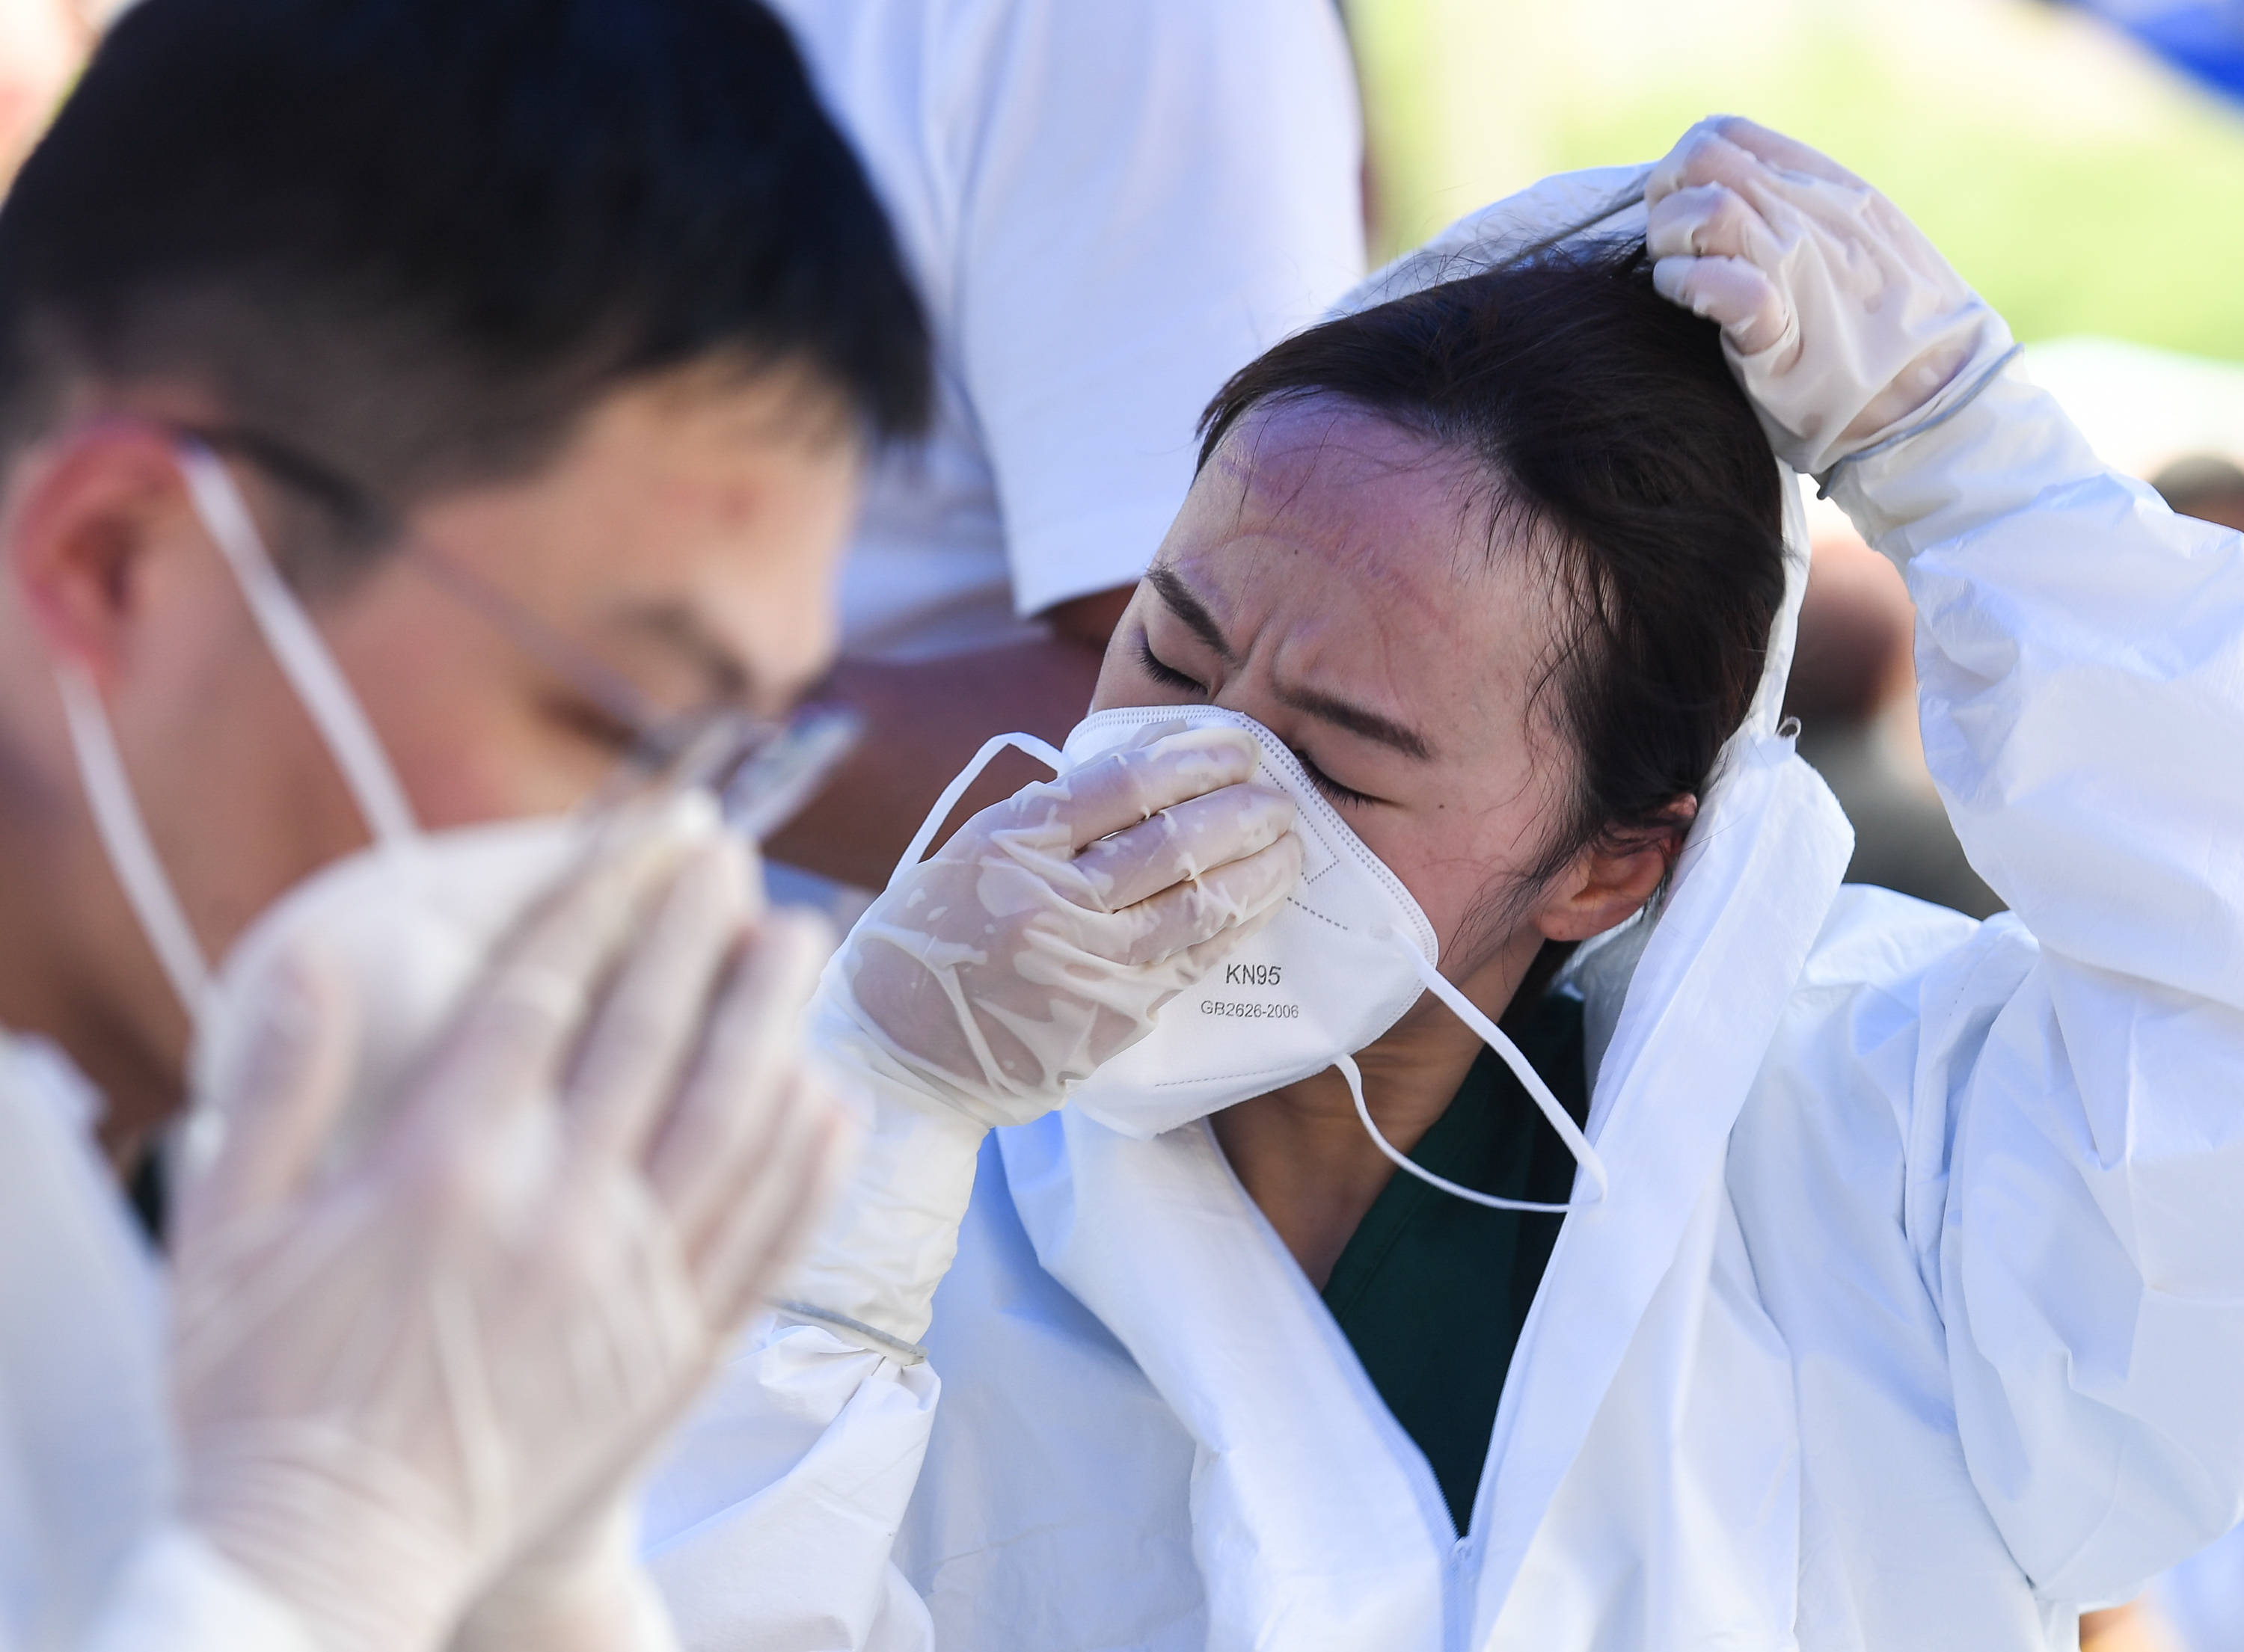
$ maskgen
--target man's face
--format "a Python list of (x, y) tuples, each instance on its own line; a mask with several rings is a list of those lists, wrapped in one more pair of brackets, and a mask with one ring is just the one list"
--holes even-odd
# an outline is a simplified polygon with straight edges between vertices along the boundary
[[(823, 670), (834, 649), (833, 577), (854, 508), (861, 454), (832, 400), (788, 375), (746, 380), (700, 373), (621, 391), (597, 407), (556, 461), (528, 480), (464, 489), (412, 512), (403, 543), (335, 592), (311, 595), (310, 610), (388, 752), (422, 825), (429, 829), (567, 809), (612, 773), (633, 732), (430, 564), (439, 558), (503, 606), (628, 684), (652, 710), (673, 714), (721, 706), (779, 713)], [(149, 646), (112, 700), (127, 764), (169, 871), (211, 957), (220, 958), (249, 921), (292, 884), (367, 841), (366, 829), (330, 758), (213, 556), (198, 579), (192, 557), (174, 577), (189, 586), (167, 641)], [(280, 560), (287, 526), (305, 517), (252, 463), (226, 462)]]

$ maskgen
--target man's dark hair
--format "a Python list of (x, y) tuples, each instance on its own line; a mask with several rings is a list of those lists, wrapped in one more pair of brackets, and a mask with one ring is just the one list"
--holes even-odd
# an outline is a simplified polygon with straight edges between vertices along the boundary
[(1570, 621), (1544, 680), (1580, 761), (1574, 815), (1547, 848), (1535, 882), (1599, 839), (1622, 844), (1676, 835), (1661, 813), (1680, 797), (1702, 795), (1725, 740), (1740, 724), (1754, 694), (1784, 585), (1781, 489), (1772, 452), (1721, 354), (1719, 329), (1658, 296), (1641, 241), (1571, 246), (1430, 288), (1315, 327), (1282, 342), (1232, 378), (1203, 415), (1201, 464), (1250, 410), (1274, 402), (1333, 396), (1474, 464), (1495, 538), (1511, 535), (1546, 556)]
[(49, 427), (73, 380), (186, 380), (216, 399), (231, 422), (297, 447), (394, 507), (442, 489), (535, 470), (595, 401), (622, 383), (689, 364), (806, 367), (878, 438), (912, 433), (924, 421), (930, 386), (925, 327), (890, 233), (855, 158), (819, 108), (792, 40), (757, 0), (144, 0), (118, 22), (0, 208), (0, 462)]

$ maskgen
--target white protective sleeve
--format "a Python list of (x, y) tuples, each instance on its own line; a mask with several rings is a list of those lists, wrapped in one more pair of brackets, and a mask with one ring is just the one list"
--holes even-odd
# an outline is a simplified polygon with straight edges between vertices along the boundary
[(930, 1652), (934, 1632), (925, 1608), (889, 1559), (925, 1454), (940, 1387), (932, 1368), (870, 1352), (820, 1325), (794, 1324), (750, 1337), (686, 1430), (650, 1493), (645, 1513), (648, 1566), (667, 1603), (682, 1646), (691, 1652), (742, 1652), (771, 1648), (853, 1649), (860, 1652)]
[(154, 1529), (128, 1561), (84, 1643), (83, 1652), (316, 1652), (315, 1642), (297, 1615), (275, 1600), (204, 1539), (182, 1526), (170, 1525)]
[(926, 1608), (890, 1559), (929, 1443), (941, 1384), (916, 1345), (929, 1325), (933, 1295), (953, 1262), (987, 1129), (930, 1097), (835, 1007), (836, 964), (812, 1011), (813, 1037), (830, 1062), (857, 1062), (848, 1080), (865, 1105), (868, 1124), (858, 1160), (827, 1222), (786, 1281), (777, 1317), (752, 1332), (683, 1431), (646, 1495), (642, 1523), (647, 1562), (684, 1647), (693, 1652), (783, 1647), (928, 1652), (934, 1633)]
[(1827, 485), (1868, 537), (1903, 567), (1919, 612), (1916, 646), (1925, 754), (1971, 863), (2012, 907), (1926, 978), (1909, 1124), (1904, 1225), (1945, 1326), (1958, 1427), (1973, 1480), (2016, 1560), (2045, 1598), (2091, 1604), (2122, 1598), (2244, 1517), (2244, 536), (2172, 515), (2148, 489), (2104, 467), (2050, 399), (2008, 367), (1959, 408), (1838, 466)]

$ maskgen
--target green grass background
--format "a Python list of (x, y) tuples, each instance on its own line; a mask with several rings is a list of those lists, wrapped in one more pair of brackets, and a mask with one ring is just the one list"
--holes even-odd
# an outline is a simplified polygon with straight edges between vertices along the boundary
[[(2150, 64), (2127, 43), (2065, 20), (2075, 65), (2108, 47), (2117, 114), (2091, 83), (2075, 119), (2060, 91), (2019, 83), (2050, 68), (2032, 46), (2059, 23), (2024, 0), (1944, 0), (1945, 4), (1997, 8), (1997, 30), (2016, 29), (2022, 49), (1961, 64), (1947, 59), (1938, 30), (1890, 30), (1864, 7), (1795, 4), (1733, 64), (1696, 56), (1669, 71), (1639, 64), (1626, 80), (1569, 71), (1598, 41), (1571, 39), (1557, 51), (1536, 44), (1553, 13), (1492, 0), (1355, 0), (1352, 8), (1382, 206), (1381, 253), (1409, 244), (1487, 196), (1543, 171), (1641, 159), (1662, 153), (1691, 121), (1715, 108), (1747, 113), (1822, 147), (1887, 191), (2029, 341), (2089, 333), (2244, 362), (2244, 106), (2225, 103)], [(1751, 29), (1753, 5), (1782, 0), (1742, 0), (1710, 28)], [(1475, 111), (1498, 111), (1498, 140), (1475, 126)]]

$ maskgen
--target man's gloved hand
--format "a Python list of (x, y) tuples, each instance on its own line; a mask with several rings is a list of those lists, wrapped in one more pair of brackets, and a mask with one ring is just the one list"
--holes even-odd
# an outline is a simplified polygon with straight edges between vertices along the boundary
[[(758, 920), (750, 863), (740, 845), (672, 819), (598, 855), (524, 922), (371, 1143), (346, 1164), (321, 1168), (351, 1058), (349, 995), (308, 949), (221, 1108), (227, 1124), (215, 1160), (184, 1188), (175, 1244), (174, 1392), (184, 1448), (183, 1519), (299, 1616), (322, 1652), (439, 1646), (477, 1595), (524, 1557), (600, 1530), (819, 1211), (848, 1128), (801, 1065), (799, 1018), (824, 946), (818, 927), (775, 914)], [(581, 1607), (537, 1587), (508, 1590), (502, 1619), (540, 1625), (541, 1644), (569, 1645), (558, 1627), (588, 1612), (660, 1643), (627, 1566), (607, 1596)]]
[(1696, 125), (1654, 170), (1645, 192), (1655, 283), (1666, 297), (1722, 326), (1726, 353), (1780, 457), (1801, 473), (1821, 477), (1840, 461), (1938, 411), (1943, 398), (1965, 394), (2014, 347), (2007, 327), (1890, 202), (1859, 179), (1810, 148), (1739, 118), (1720, 116)]
[(1290, 799), (1247, 782), (1258, 755), (1253, 740), (1237, 730), (1168, 732), (1155, 726), (1132, 744), (975, 815), (933, 858), (902, 873), (853, 929), (820, 982), (813, 1039), (831, 1060), (855, 1048), (887, 1076), (984, 1126), (1025, 1123), (1059, 1105), (1070, 1087), (1149, 1031), (1157, 1010), (1276, 907), (1294, 886), (1301, 863)]
[(679, 1639), (659, 1592), (637, 1555), (638, 1511), (633, 1500), (612, 1495), (592, 1514), (577, 1519), (508, 1566), (504, 1574), (480, 1596), (450, 1642), (448, 1652), (679, 1652)]

